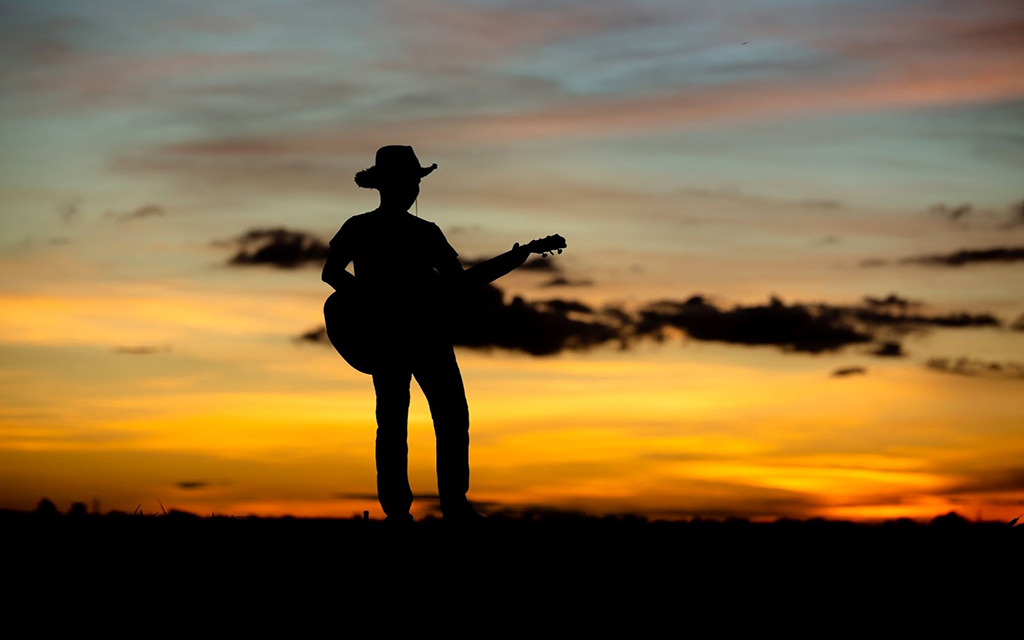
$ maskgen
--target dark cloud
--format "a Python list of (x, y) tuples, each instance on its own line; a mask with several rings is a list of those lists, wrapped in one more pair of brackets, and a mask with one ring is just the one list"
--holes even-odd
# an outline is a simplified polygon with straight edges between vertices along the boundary
[(125, 212), (118, 212), (108, 211), (105, 217), (114, 219), (118, 222), (123, 222), (150, 217), (162, 217), (166, 215), (165, 209), (155, 204), (145, 204), (133, 210)]
[(244, 266), (255, 265), (267, 265), (278, 268), (290, 269), (310, 265), (317, 266), (326, 261), (330, 251), (329, 244), (319, 238), (305, 232), (285, 229), (280, 228), (253, 229), (230, 241), (215, 243), (233, 245), (238, 247), (236, 254), (227, 262), (232, 265)]
[(942, 204), (931, 206), (930, 213), (944, 219), (954, 222), (959, 221), (971, 212), (973, 208), (971, 204), (964, 204), (953, 206)]
[[(569, 350), (584, 350), (610, 342), (622, 342), (628, 330), (624, 325), (630, 316), (620, 310), (617, 314), (608, 310), (595, 310), (580, 302), (568, 300), (553, 300), (529, 302), (517, 296), (506, 302), (503, 292), (494, 286), (486, 285), (465, 296), (452, 316), (451, 337), (454, 345), (482, 349), (501, 348), (537, 356), (550, 355)], [(296, 341), (329, 344), (325, 328), (321, 326), (296, 336)]]
[[(635, 312), (613, 305), (598, 309), (577, 300), (563, 299), (528, 301), (518, 296), (508, 300), (495, 286), (485, 286), (465, 295), (451, 316), (452, 340), (457, 345), (481, 349), (500, 348), (536, 355), (549, 355), (568, 350), (584, 350), (611, 343), (625, 349), (638, 340), (665, 340), (674, 332), (681, 332), (691, 339), (749, 345), (770, 345), (789, 352), (818, 353), (834, 351), (853, 344), (876, 343), (871, 353), (878, 356), (905, 356), (900, 343), (882, 335), (913, 329), (922, 330), (930, 327), (999, 326), (999, 320), (990, 315), (953, 314), (945, 316), (928, 316), (906, 310), (921, 305), (892, 294), (884, 298), (866, 297), (863, 303), (851, 306), (797, 303), (787, 304), (773, 296), (767, 304), (722, 308), (697, 294), (684, 301), (666, 300), (647, 304)], [(295, 337), (298, 342), (328, 343), (325, 328), (320, 326)]]
[(964, 249), (946, 254), (936, 254), (911, 256), (895, 260), (887, 260), (875, 258), (860, 260), (859, 267), (878, 267), (893, 264), (917, 264), (930, 266), (961, 267), (969, 264), (986, 263), (1008, 263), (1024, 260), (1024, 247), (996, 247), (984, 249)]
[(636, 330), (638, 335), (660, 334), (666, 326), (680, 329), (693, 339), (753, 345), (775, 345), (789, 351), (816, 353), (835, 350), (846, 345), (872, 341), (873, 335), (855, 327), (839, 308), (820, 305), (786, 304), (774, 296), (767, 305), (737, 306), (730, 310), (721, 310), (697, 294), (684, 302), (663, 301), (649, 305), (641, 310)]
[(588, 279), (573, 280), (562, 276), (558, 276), (544, 283), (539, 286), (546, 287), (562, 287), (585, 286), (593, 286), (594, 282)]
[[(1000, 321), (990, 314), (971, 314), (964, 312), (933, 316), (909, 312), (922, 305), (892, 293), (884, 298), (865, 297), (863, 304), (847, 306), (803, 303), (788, 304), (773, 296), (767, 305), (737, 306), (731, 309), (722, 309), (708, 302), (703, 296), (697, 295), (683, 302), (664, 301), (648, 305), (640, 310), (640, 317), (633, 327), (635, 336), (660, 336), (667, 326), (684, 331), (690, 338), (753, 345), (775, 345), (787, 351), (815, 353), (836, 350), (847, 345), (880, 340), (880, 333), (934, 327), (946, 328), (1000, 326)], [(880, 343), (872, 353), (881, 356), (896, 356), (905, 355), (899, 343), (887, 340)]]
[(118, 353), (136, 355), (144, 355), (170, 352), (172, 348), (168, 345), (124, 345), (113, 348), (113, 352)]
[(542, 258), (533, 258), (524, 263), (519, 269), (528, 271), (547, 272), (554, 273), (562, 271), (559, 266), (555, 261)]
[(852, 375), (860, 374), (864, 374), (868, 371), (864, 367), (856, 366), (851, 367), (839, 368), (832, 372), (832, 376), (837, 377), (844, 377)]
[(978, 471), (969, 478), (958, 484), (941, 491), (940, 495), (972, 493), (1009, 493), (1024, 492), (1024, 467)]
[(568, 350), (584, 350), (595, 346), (622, 339), (624, 329), (617, 318), (591, 309), (576, 301), (553, 300), (542, 302), (529, 302), (519, 297), (506, 302), (502, 291), (491, 285), (478, 289), (463, 302), (453, 334), (454, 343), (458, 345), (479, 348), (495, 347), (520, 351), (533, 355), (549, 355)]
[(327, 343), (328, 339), (326, 333), (326, 328), (323, 326), (313, 329), (303, 333), (296, 337), (297, 341), (304, 341), (317, 343), (322, 342)]
[(975, 263), (1006, 263), (1024, 260), (1024, 247), (996, 247), (985, 249), (964, 249), (948, 254), (938, 254), (906, 257), (900, 260), (901, 263), (957, 267)]
[(554, 311), (565, 314), (573, 312), (583, 314), (594, 314), (593, 308), (581, 302), (569, 300), (554, 299), (539, 303)]
[(908, 308), (920, 305), (906, 298), (903, 298), (894, 293), (891, 293), (884, 298), (878, 298), (871, 296), (865, 296), (863, 299), (865, 305), (872, 309), (890, 310), (894, 309), (905, 313)]
[(176, 486), (181, 489), (187, 490), (191, 490), (200, 489), (208, 487), (211, 483), (207, 481), (203, 480), (192, 480), (188, 481), (181, 481), (176, 483)]
[(910, 313), (911, 309), (919, 308), (923, 303), (911, 301), (891, 293), (887, 298), (881, 299), (868, 296), (864, 298), (864, 304), (860, 306), (844, 307), (836, 307), (858, 322), (873, 327), (885, 326), (901, 329), (931, 325), (950, 328), (963, 327), (1001, 326), (1000, 320), (989, 313), (975, 314), (961, 312), (930, 316), (917, 313)]
[(1024, 364), (1010, 361), (1003, 362), (991, 361), (963, 357), (959, 358), (930, 358), (925, 365), (932, 370), (968, 376), (1009, 379), (1024, 379)]
[(875, 349), (870, 352), (871, 355), (882, 357), (902, 357), (906, 355), (900, 343), (892, 341), (886, 341), (879, 344)]
[(1001, 321), (991, 314), (986, 313), (978, 314), (972, 314), (964, 312), (947, 314), (943, 316), (909, 316), (897, 319), (892, 322), (907, 324), (927, 324), (949, 328), (964, 327), (980, 327), (989, 326), (996, 327), (1001, 325)]

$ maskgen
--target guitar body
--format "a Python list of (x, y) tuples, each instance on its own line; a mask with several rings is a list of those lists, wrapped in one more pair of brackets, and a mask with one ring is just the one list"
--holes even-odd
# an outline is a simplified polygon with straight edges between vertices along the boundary
[(381, 338), (366, 308), (354, 285), (350, 285), (329, 295), (324, 305), (325, 324), (327, 336), (331, 343), (348, 364), (360, 372), (371, 375), (374, 373), (374, 367), (379, 364), (382, 358), (380, 352)]

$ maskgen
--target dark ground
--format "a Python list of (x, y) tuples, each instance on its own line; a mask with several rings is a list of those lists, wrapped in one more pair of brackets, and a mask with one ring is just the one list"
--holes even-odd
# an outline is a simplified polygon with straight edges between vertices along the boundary
[(804, 608), (863, 607), (866, 614), (887, 606), (906, 613), (922, 597), (934, 615), (980, 597), (995, 603), (1009, 597), (1007, 615), (1019, 606), (1024, 526), (1011, 527), (1006, 523), (971, 523), (956, 515), (943, 516), (926, 525), (904, 520), (875, 525), (819, 520), (754, 523), (743, 520), (668, 522), (638, 518), (540, 514), (491, 519), (478, 526), (460, 528), (429, 519), (398, 530), (381, 521), (330, 519), (199, 517), (174, 511), (162, 516), (68, 514), (0, 511), (0, 535), (4, 539), (4, 580), (24, 593), (90, 599), (101, 588), (129, 600), (220, 602), (225, 606), (266, 598), (280, 606), (285, 602), (332, 602), (335, 608), (371, 606), (405, 598), (454, 604), (514, 602), (535, 607), (586, 607), (591, 614), (647, 611), (654, 616), (684, 609), (692, 614), (740, 615), (751, 606)]

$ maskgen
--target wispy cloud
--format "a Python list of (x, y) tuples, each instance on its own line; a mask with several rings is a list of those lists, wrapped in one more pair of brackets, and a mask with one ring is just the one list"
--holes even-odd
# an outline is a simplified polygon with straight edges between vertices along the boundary
[(74, 222), (79, 217), (81, 208), (81, 202), (79, 198), (75, 198), (75, 199), (59, 204), (56, 209), (59, 217), (63, 223), (68, 224)]
[(1009, 99), (1024, 95), (1024, 62), (1007, 67), (994, 82), (991, 77), (907, 77), (894, 71), (856, 81), (792, 82), (784, 84), (753, 81), (727, 86), (700, 87), (663, 94), (635, 97), (608, 97), (562, 102), (509, 114), (444, 117), (422, 120), (414, 118), (378, 125), (387, 128), (387, 134), (371, 122), (302, 133), (217, 139), (167, 144), (152, 151), (157, 154), (217, 157), (272, 155), (340, 155), (377, 147), (381, 138), (402, 139), (415, 146), (441, 148), (466, 145), (486, 139), (490, 144), (542, 140), (617, 136), (652, 133), (755, 120), (763, 121), (825, 113), (848, 113)]
[(420, 72), (439, 74), (472, 72), (487, 64), (501, 62), (530, 52), (542, 46), (591, 34), (623, 29), (638, 24), (650, 24), (664, 15), (634, 6), (627, 8), (608, 3), (593, 3), (583, 6), (535, 4), (519, 7), (481, 4), (477, 5), (447, 3), (436, 0), (418, 1), (400, 0), (381, 4), (387, 24), (404, 37), (397, 44), (397, 52), (381, 61), (381, 66), (390, 69), (414, 68)]
[(1009, 379), (1024, 379), (1024, 364), (1011, 361), (989, 361), (973, 358), (962, 357), (958, 358), (930, 358), (925, 365), (930, 369), (937, 371), (967, 376), (998, 378)]
[(569, 287), (590, 286), (594, 286), (594, 281), (587, 279), (572, 279), (561, 276), (558, 276), (541, 284), (542, 287)]
[[(155, 157), (229, 158), (342, 156), (376, 148), (384, 137), (438, 149), (481, 143), (495, 144), (580, 138), (601, 138), (730, 125), (737, 122), (768, 121), (822, 114), (860, 113), (1005, 100), (1024, 96), (1024, 48), (1010, 36), (1017, 21), (1005, 11), (983, 12), (970, 21), (945, 21), (911, 11), (894, 26), (829, 24), (827, 29), (793, 25), (757, 26), (773, 39), (791, 39), (805, 49), (829, 50), (832, 57), (800, 72), (766, 80), (761, 76), (715, 78), (704, 83), (655, 83), (629, 91), (603, 90), (595, 77), (593, 92), (574, 91), (565, 84), (544, 85), (543, 77), (558, 76), (558, 69), (536, 68), (531, 76), (487, 66), (486, 61), (506, 60), (539, 43), (620, 29), (641, 35), (643, 24), (664, 27), (664, 20), (685, 24), (684, 16), (671, 12), (639, 24), (613, 12), (607, 17), (574, 9), (530, 11), (436, 7), (396, 9), (411, 25), (413, 13), (430, 14), (421, 31), (406, 46), (431, 50), (430, 55), (410, 55), (407, 50), (393, 63), (399, 71), (438, 72), (436, 67), (465, 66), (468, 60), (511, 83), (486, 102), (514, 105), (503, 109), (485, 108), (467, 97), (474, 83), (399, 91), (400, 101), (422, 92), (422, 99), (386, 106), (380, 102), (374, 112), (348, 112), (328, 126), (252, 135), (212, 136), (158, 145), (145, 152)], [(540, 90), (529, 104), (517, 100), (521, 82), (534, 83)], [(596, 73), (579, 60), (561, 71), (586, 76)], [(447, 106), (440, 112), (429, 108), (439, 101)], [(828, 40), (815, 38), (815, 31), (828, 33)], [(783, 60), (771, 62), (781, 69), (788, 63)], [(828, 10), (818, 17), (828, 23)], [(667, 58), (661, 64), (676, 64), (675, 59)]]
[(166, 353), (171, 351), (170, 345), (126, 345), (114, 347), (114, 352), (123, 354), (134, 355), (149, 355), (153, 354)]
[(985, 263), (1010, 263), (1024, 260), (1024, 247), (995, 247), (983, 249), (964, 249), (946, 254), (936, 254), (906, 257), (900, 260), (901, 263), (954, 267), (959, 267), (970, 264)]
[(1000, 493), (1018, 493), (1024, 491), (1024, 467), (1012, 467), (1008, 468), (979, 470), (972, 473), (961, 475), (966, 476), (958, 483), (945, 489), (940, 493), (947, 494)]
[(837, 377), (848, 377), (848, 376), (864, 374), (868, 371), (866, 368), (858, 366), (851, 367), (847, 367), (835, 369), (832, 373), (832, 376)]
[(144, 218), (157, 217), (164, 217), (166, 213), (165, 209), (159, 205), (150, 203), (138, 207), (129, 211), (120, 212), (108, 211), (105, 215), (105, 217), (111, 218), (121, 223)]

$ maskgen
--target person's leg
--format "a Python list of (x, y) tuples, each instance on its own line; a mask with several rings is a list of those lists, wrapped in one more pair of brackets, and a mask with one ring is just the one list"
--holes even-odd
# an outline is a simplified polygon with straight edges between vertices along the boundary
[(376, 397), (376, 418), (378, 427), (376, 434), (376, 457), (378, 497), (382, 507), (389, 520), (404, 521), (410, 519), (409, 511), (413, 498), (408, 478), (408, 445), (407, 440), (411, 374), (399, 369), (373, 374), (373, 381)]
[(433, 421), (437, 443), (436, 456), (438, 488), (442, 511), (446, 517), (456, 517), (472, 511), (466, 498), (469, 487), (469, 417), (468, 406), (461, 374), (451, 345), (441, 344), (425, 349), (417, 359), (413, 372), (428, 401)]

